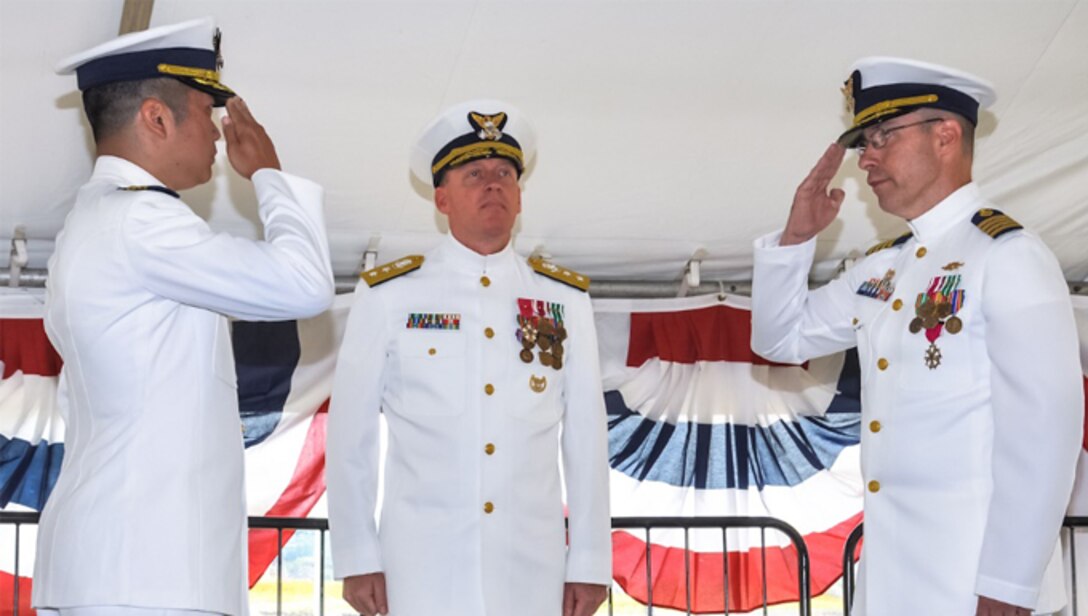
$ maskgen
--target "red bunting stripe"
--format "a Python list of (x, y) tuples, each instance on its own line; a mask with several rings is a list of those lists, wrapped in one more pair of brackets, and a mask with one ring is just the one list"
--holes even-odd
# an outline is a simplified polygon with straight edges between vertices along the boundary
[(62, 363), (60, 356), (54, 349), (47, 338), (42, 319), (0, 319), (0, 360), (3, 364), (3, 379), (7, 379), (17, 372), (21, 372), (26, 375), (35, 375), (51, 377), (59, 375)]
[[(325, 491), (326, 487), (324, 472), (325, 466), (324, 456), (326, 435), (326, 423), (329, 400), (327, 399), (314, 414), (293, 475), (287, 487), (276, 502), (264, 515), (270, 517), (306, 517)], [(273, 529), (249, 530), (249, 587), (254, 586), (277, 556), (277, 531)], [(285, 545), (293, 535), (294, 530), (283, 530), (281, 545)]]
[[(799, 601), (798, 581), (799, 575), (796, 548), (791, 544), (785, 547), (753, 548), (746, 552), (728, 552), (729, 595), (728, 604), (729, 612), (747, 612), (763, 606), (763, 565), (766, 564), (767, 600), (769, 605)], [(811, 574), (811, 596), (817, 596), (827, 591), (842, 575), (842, 555), (846, 539), (863, 517), (859, 513), (824, 532), (806, 535), (804, 539), (810, 556)], [(654, 606), (687, 611), (687, 594), (685, 580), (684, 549), (650, 543), (650, 555)], [(688, 576), (691, 581), (691, 613), (722, 613), (725, 606), (723, 559), (721, 552), (688, 552)], [(629, 596), (644, 604), (648, 598), (646, 587), (646, 542), (625, 531), (613, 531), (614, 578)]]
[(740, 362), (761, 365), (781, 365), (769, 361), (755, 354), (750, 348), (751, 332), (751, 314), (749, 310), (725, 306), (711, 306), (705, 308), (685, 311), (652, 313), (631, 313), (631, 319), (627, 365), (636, 368), (654, 357), (664, 361), (690, 364), (699, 361), (717, 361)]
[[(0, 571), (0, 616), (13, 616), (14, 598), (14, 577), (8, 573)], [(19, 589), (18, 613), (22, 616), (33, 616), (36, 612), (30, 608), (31, 588), (32, 582), (30, 578), (20, 576), (18, 579)]]

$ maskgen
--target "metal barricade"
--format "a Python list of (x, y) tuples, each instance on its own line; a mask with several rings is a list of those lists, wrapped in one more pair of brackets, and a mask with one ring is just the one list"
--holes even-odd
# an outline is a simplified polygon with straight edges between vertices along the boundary
[[(650, 557), (651, 544), (651, 531), (657, 529), (679, 529), (684, 531), (685, 575), (687, 605), (686, 614), (692, 614), (692, 582), (687, 555), (691, 551), (688, 544), (689, 532), (694, 529), (721, 530), (723, 545), (723, 590), (729, 588), (727, 533), (730, 529), (760, 529), (761, 551), (765, 557), (767, 529), (773, 529), (788, 536), (797, 553), (799, 616), (811, 616), (810, 566), (809, 555), (803, 538), (792, 526), (778, 519), (763, 517), (618, 517), (612, 519), (612, 530), (642, 530), (646, 544), (647, 616), (654, 614), (652, 579), (654, 574)], [(276, 582), (276, 614), (283, 614), (283, 540), (285, 531), (301, 530), (318, 531), (320, 545), (317, 612), (321, 616), (325, 615), (325, 543), (328, 526), (327, 519), (311, 518), (249, 517), (249, 529), (275, 531), (277, 535)], [(38, 523), (38, 513), (17, 513), (0, 511), (0, 527), (15, 525), (15, 578), (19, 577), (20, 526)], [(10, 604), (13, 616), (19, 616), (20, 601), (26, 603), (26, 597), (20, 598), (17, 580), (14, 594), (9, 605), (0, 605), (0, 613), (5, 613)], [(763, 612), (767, 610), (767, 582), (765, 558), (762, 564)], [(614, 600), (610, 589), (606, 612), (611, 616), (613, 612)], [(725, 602), (722, 613), (729, 614), (728, 591), (724, 591)]]
[[(26, 597), (20, 597), (20, 561), (19, 557), (21, 546), (20, 528), (25, 525), (36, 525), (39, 517), (37, 513), (29, 512), (6, 512), (0, 511), (0, 529), (9, 525), (14, 527), (14, 542), (13, 557), (14, 565), (12, 585), (13, 589), (11, 600), (12, 613), (16, 616), (19, 614), (20, 604), (25, 602)], [(0, 606), (0, 613), (2, 613), (6, 606)]]
[[(798, 557), (798, 578), (799, 616), (809, 616), (811, 612), (810, 562), (807, 547), (801, 534), (790, 525), (779, 519), (766, 517), (614, 517), (612, 521), (612, 530), (643, 529), (646, 547), (647, 615), (652, 616), (654, 610), (652, 588), (653, 575), (651, 553), (651, 529), (684, 529), (684, 544), (685, 556), (689, 551), (689, 530), (694, 529), (720, 529), (722, 533), (723, 549), (723, 583), (724, 597), (723, 614), (730, 614), (728, 602), (729, 595), (727, 533), (728, 529), (745, 528), (759, 528), (761, 532), (761, 553), (766, 554), (766, 529), (773, 528), (788, 536), (796, 549)], [(692, 614), (691, 590), (692, 586), (689, 559), (685, 557), (685, 572), (686, 614)], [(766, 562), (764, 557), (762, 564), (763, 610), (765, 614), (768, 606), (767, 597)], [(608, 615), (612, 616), (612, 598), (610, 590)]]
[[(1070, 568), (1069, 603), (1071, 610), (1071, 616), (1079, 616), (1078, 603), (1078, 580), (1076, 546), (1076, 533), (1078, 528), (1083, 529), (1088, 528), (1088, 517), (1069, 516), (1063, 519), (1063, 532), (1068, 533), (1068, 548)], [(843, 560), (843, 604), (844, 616), (850, 616), (853, 597), (856, 584), (854, 570), (854, 557), (858, 543), (863, 536), (863, 524), (859, 524), (850, 534), (844, 547)]]
[(319, 570), (318, 581), (319, 587), (318, 598), (318, 616), (325, 616), (325, 594), (324, 590), (325, 574), (325, 539), (329, 528), (327, 519), (321, 518), (256, 517), (248, 517), (249, 530), (265, 529), (275, 530), (277, 534), (276, 579), (276, 615), (283, 615), (283, 536), (284, 530), (315, 530), (319, 532), (319, 553), (318, 564)]

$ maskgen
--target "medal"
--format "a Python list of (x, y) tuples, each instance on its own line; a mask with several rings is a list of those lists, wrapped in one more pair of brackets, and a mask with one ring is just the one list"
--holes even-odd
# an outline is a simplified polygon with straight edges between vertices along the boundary
[(951, 334), (955, 334), (959, 333), (962, 329), (963, 325), (961, 319), (955, 316), (953, 316), (945, 322), (945, 329)]
[(927, 367), (932, 370), (937, 368), (940, 364), (942, 357), (941, 352), (935, 343), (931, 342), (925, 354), (924, 360)]
[(562, 304), (526, 298), (517, 298), (518, 311), (516, 336), (522, 347), (518, 356), (524, 363), (533, 363), (534, 357), (540, 361), (541, 365), (558, 370), (562, 367), (563, 348), (562, 343), (568, 335), (563, 322), (564, 309)]
[[(915, 306), (916, 317), (909, 322), (908, 329), (912, 335), (923, 331), (930, 344), (926, 350), (923, 359), (926, 366), (931, 370), (936, 369), (942, 363), (942, 353), (935, 343), (944, 330), (953, 335), (962, 331), (963, 325), (962, 320), (956, 315), (962, 307), (966, 292), (958, 288), (962, 278), (962, 274), (951, 274), (933, 278), (926, 291), (917, 295)], [(964, 265), (959, 262), (953, 262), (944, 267), (944, 271), (955, 271)]]

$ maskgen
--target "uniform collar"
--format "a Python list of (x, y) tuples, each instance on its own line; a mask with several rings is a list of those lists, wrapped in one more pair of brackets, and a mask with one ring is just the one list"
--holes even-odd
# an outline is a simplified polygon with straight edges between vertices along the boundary
[(119, 186), (143, 186), (150, 185), (165, 186), (165, 184), (141, 167), (126, 159), (109, 155), (103, 155), (96, 159), (92, 176), (92, 180), (99, 180), (113, 183)]
[(517, 258), (512, 248), (512, 242), (508, 243), (501, 251), (488, 255), (482, 255), (467, 247), (457, 240), (452, 233), (448, 233), (446, 241), (438, 247), (443, 258), (456, 266), (470, 271), (487, 272), (494, 272), (498, 269), (512, 265)]
[(949, 195), (925, 213), (907, 223), (915, 239), (919, 242), (931, 241), (963, 220), (969, 217), (979, 208), (982, 197), (977, 185), (973, 182), (969, 182)]

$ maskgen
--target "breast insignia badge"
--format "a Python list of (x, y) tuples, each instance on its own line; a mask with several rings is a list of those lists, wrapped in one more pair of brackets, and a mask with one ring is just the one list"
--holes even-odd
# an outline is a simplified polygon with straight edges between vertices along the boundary
[(531, 390), (536, 393), (543, 393), (547, 386), (547, 378), (543, 376), (530, 375), (529, 384)]

